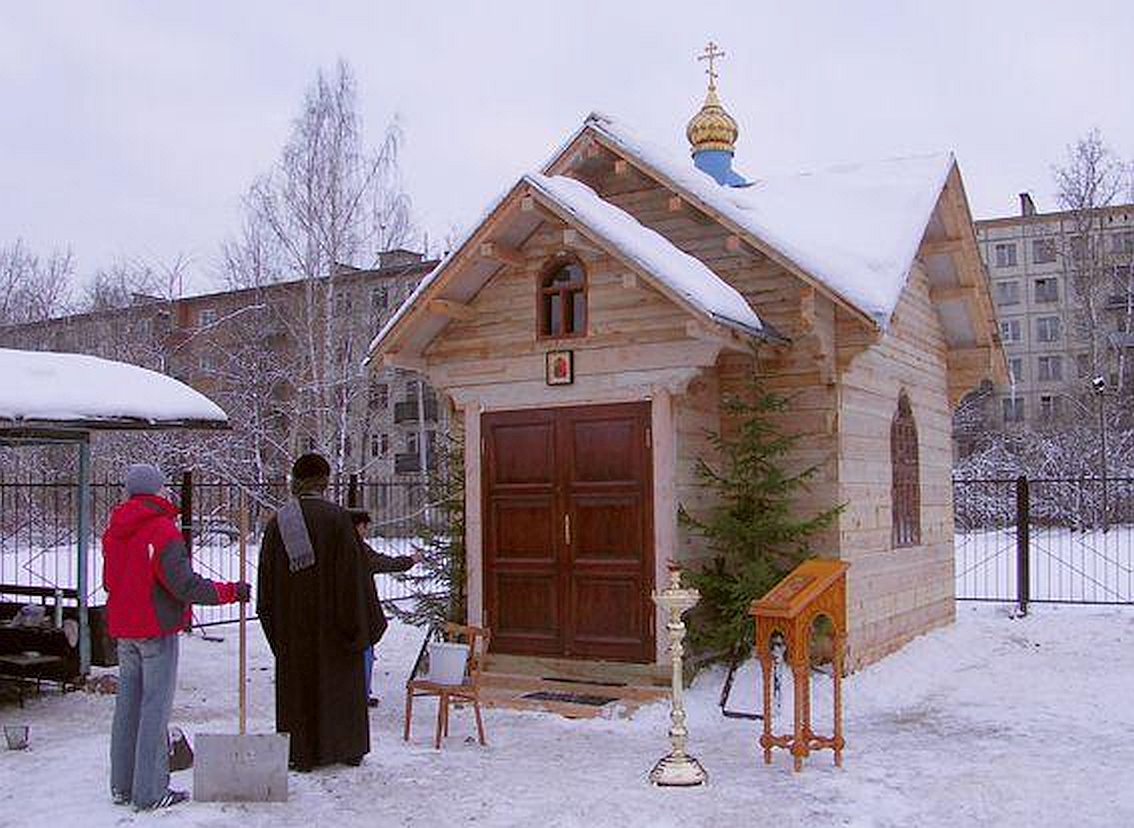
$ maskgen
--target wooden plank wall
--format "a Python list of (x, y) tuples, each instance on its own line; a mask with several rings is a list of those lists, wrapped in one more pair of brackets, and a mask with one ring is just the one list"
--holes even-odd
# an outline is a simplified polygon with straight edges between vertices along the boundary
[[(915, 636), (953, 620), (953, 544), (951, 470), (951, 416), (946, 383), (944, 338), (931, 303), (925, 274), (916, 268), (884, 338), (870, 350), (839, 354), (846, 362), (840, 393), (840, 495), (847, 506), (840, 522), (840, 546), (843, 558), (852, 564), (848, 573), (850, 662), (854, 668), (879, 659)], [(918, 431), (921, 492), (921, 546), (891, 549), (891, 477), (889, 433), (899, 394), (904, 389), (908, 395)], [(853, 320), (843, 319), (842, 326), (856, 325)]]

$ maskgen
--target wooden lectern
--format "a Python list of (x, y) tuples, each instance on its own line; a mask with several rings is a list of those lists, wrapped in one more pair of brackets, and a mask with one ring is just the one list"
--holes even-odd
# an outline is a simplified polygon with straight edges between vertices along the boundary
[[(756, 630), (755, 645), (763, 675), (763, 733), (760, 739), (766, 765), (772, 762), (772, 747), (788, 748), (794, 759), (794, 771), (801, 771), (803, 759), (813, 750), (829, 748), (833, 750), (835, 764), (840, 767), (844, 742), (842, 731), (841, 688), (846, 639), (846, 561), (812, 559), (803, 562), (763, 597), (754, 601), (749, 609), (755, 620)], [(810, 691), (810, 645), (812, 624), (818, 616), (827, 616), (833, 628), (833, 736), (819, 736), (811, 728)], [(786, 659), (793, 673), (794, 693), (794, 728), (791, 734), (776, 735), (772, 734), (772, 693), (773, 655), (769, 640), (776, 631), (780, 632), (786, 643)]]

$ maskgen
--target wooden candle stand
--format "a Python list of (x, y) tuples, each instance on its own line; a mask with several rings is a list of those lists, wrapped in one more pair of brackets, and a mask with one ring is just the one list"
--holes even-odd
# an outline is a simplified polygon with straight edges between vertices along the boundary
[[(842, 561), (814, 559), (803, 562), (763, 597), (752, 602), (749, 612), (755, 617), (756, 633), (755, 644), (763, 675), (763, 733), (760, 739), (766, 765), (772, 762), (772, 747), (789, 748), (794, 760), (794, 771), (801, 771), (803, 758), (818, 749), (833, 749), (835, 765), (841, 766), (844, 741), (842, 733), (841, 684), (844, 662), (846, 634), (846, 571), (850, 564)], [(818, 616), (826, 616), (832, 625), (834, 694), (833, 699), (833, 734), (829, 736), (816, 735), (811, 725), (810, 682), (810, 645), (812, 624)], [(792, 671), (794, 688), (794, 726), (792, 734), (772, 734), (772, 673), (774, 668), (771, 638), (777, 630), (783, 636), (786, 646), (786, 659)]]

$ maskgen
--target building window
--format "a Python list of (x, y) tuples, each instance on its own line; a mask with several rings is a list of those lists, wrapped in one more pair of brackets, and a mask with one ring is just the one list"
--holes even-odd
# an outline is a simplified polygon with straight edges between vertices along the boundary
[(1047, 239), (1034, 239), (1032, 245), (1033, 262), (1037, 264), (1043, 264), (1055, 262), (1056, 258), (1056, 245), (1054, 239), (1047, 238)]
[(1122, 256), (1127, 256), (1134, 253), (1134, 232), (1123, 232), (1114, 234), (1110, 237), (1112, 254)]
[(586, 297), (586, 277), (582, 266), (577, 260), (557, 261), (540, 277), (539, 312), (539, 336), (544, 337), (571, 337), (585, 335), (587, 310)]
[(209, 308), (199, 310), (198, 315), (198, 328), (206, 328), (215, 324), (217, 320), (217, 313), (215, 309)]
[(1040, 356), (1037, 360), (1037, 379), (1040, 381), (1057, 381), (1062, 380), (1061, 357), (1057, 355), (1050, 355), (1048, 356)]
[(1023, 359), (1020, 357), (1013, 357), (1008, 360), (1010, 373), (1010, 378), (1012, 382), (1019, 382), (1023, 381)]
[(1023, 398), (1017, 397), (1007, 397), (1002, 400), (1003, 419), (1006, 424), (1023, 422), (1024, 418), (1024, 402)]
[(1009, 281), (999, 282), (994, 285), (996, 303), (1002, 305), (1008, 305), (1019, 304), (1020, 300), (1020, 293), (1018, 281), (1013, 280)]
[(1001, 320), (1000, 325), (1001, 340), (1005, 344), (1019, 343), (1021, 340), (1021, 324), (1019, 319)]
[(371, 290), (371, 307), (376, 313), (380, 313), (386, 310), (389, 304), (389, 291), (388, 286), (382, 285)]
[(1059, 302), (1058, 281), (1054, 278), (1041, 278), (1034, 281), (1034, 296), (1037, 303)]
[(1016, 254), (1016, 247), (1015, 243), (999, 243), (994, 246), (995, 263), (997, 267), (1013, 267), (1017, 265)]
[(903, 391), (899, 398), (897, 411), (892, 421), (890, 434), (892, 473), (892, 540), (895, 547), (913, 546), (920, 544), (920, 499), (918, 437), (916, 425), (907, 395)]
[(1076, 376), (1080, 378), (1084, 378), (1092, 375), (1091, 366), (1090, 355), (1086, 353), (1075, 354)]
[(1051, 395), (1041, 395), (1039, 399), (1040, 409), (1039, 415), (1042, 421), (1047, 422), (1053, 422), (1058, 418), (1060, 411), (1059, 398)]
[(419, 452), (419, 437), (417, 432), (410, 432), (407, 436), (407, 453), (416, 454)]
[(384, 457), (388, 453), (389, 447), (389, 435), (386, 433), (378, 433), (371, 435), (370, 453), (372, 458), (379, 457)]
[(389, 387), (387, 383), (376, 383), (372, 382), (369, 389), (369, 407), (373, 410), (384, 410), (388, 408), (389, 398)]
[(1048, 316), (1036, 318), (1036, 336), (1038, 341), (1043, 342), (1054, 342), (1059, 340), (1061, 335), (1061, 319), (1057, 316)]

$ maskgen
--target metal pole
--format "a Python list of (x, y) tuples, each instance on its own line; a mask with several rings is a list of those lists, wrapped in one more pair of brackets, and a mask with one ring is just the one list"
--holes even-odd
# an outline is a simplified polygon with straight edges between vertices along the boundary
[(1100, 390), (1098, 397), (1100, 444), (1101, 454), (1100, 459), (1101, 481), (1102, 525), (1105, 534), (1109, 529), (1108, 512), (1107, 452), (1104, 395)]
[(191, 555), (194, 535), (192, 522), (193, 512), (193, 499), (192, 472), (188, 470), (183, 472), (180, 487), (181, 529), (187, 552)]
[(1016, 481), (1017, 524), (1016, 543), (1017, 567), (1017, 598), (1019, 615), (1026, 615), (1030, 598), (1029, 533), (1029, 489), (1027, 477), (1020, 475)]
[(84, 676), (89, 675), (91, 664), (91, 641), (88, 608), (88, 548), (89, 540), (92, 535), (90, 501), (91, 495), (89, 434), (84, 436), (79, 445), (79, 488), (78, 517), (79, 529), (77, 541), (77, 604), (79, 631), (79, 673)]

